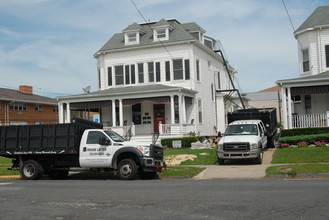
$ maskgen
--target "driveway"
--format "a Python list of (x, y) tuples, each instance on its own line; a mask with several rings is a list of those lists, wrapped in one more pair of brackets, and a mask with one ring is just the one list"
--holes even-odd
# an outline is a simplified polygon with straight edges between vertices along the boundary
[(271, 148), (264, 151), (263, 159), (263, 163), (260, 165), (253, 164), (252, 161), (245, 160), (239, 161), (229, 161), (224, 164), (226, 165), (215, 165), (209, 166), (201, 173), (194, 177), (194, 179), (214, 179), (218, 178), (229, 179), (255, 179), (264, 178), (266, 169), (271, 165), (272, 158), (275, 148)]

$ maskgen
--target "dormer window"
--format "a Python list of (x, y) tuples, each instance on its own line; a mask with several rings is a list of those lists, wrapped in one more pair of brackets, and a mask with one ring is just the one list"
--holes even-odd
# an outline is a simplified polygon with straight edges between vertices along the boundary
[(135, 42), (137, 42), (137, 33), (129, 33), (131, 34), (127, 34), (128, 38), (128, 42), (130, 43)]
[(139, 34), (136, 32), (132, 32), (134, 33), (126, 33), (125, 36), (125, 45), (128, 45), (139, 44)]
[(162, 38), (166, 38), (166, 29), (160, 29), (156, 30), (157, 39), (158, 37), (159, 39)]
[(138, 44), (140, 43), (140, 39), (145, 32), (143, 28), (138, 24), (136, 23), (134, 23), (130, 25), (125, 29), (123, 31), (124, 35), (124, 39), (125, 45), (131, 45)]
[(160, 29), (155, 29), (154, 32), (154, 41), (157, 42), (155, 41), (169, 40), (169, 29), (167, 28), (158, 28)]

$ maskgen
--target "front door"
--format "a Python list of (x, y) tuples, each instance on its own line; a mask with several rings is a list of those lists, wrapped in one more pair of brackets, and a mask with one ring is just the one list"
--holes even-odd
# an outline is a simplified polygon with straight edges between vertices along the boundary
[(166, 123), (165, 118), (165, 105), (163, 104), (154, 104), (154, 131), (155, 133), (159, 131), (159, 123), (165, 124)]

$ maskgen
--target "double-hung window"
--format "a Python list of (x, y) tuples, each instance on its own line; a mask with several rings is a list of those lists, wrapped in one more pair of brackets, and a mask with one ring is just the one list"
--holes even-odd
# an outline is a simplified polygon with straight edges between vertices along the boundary
[(307, 49), (303, 50), (302, 49), (302, 53), (303, 57), (302, 55), (303, 63), (302, 61), (303, 65), (303, 72), (307, 72), (310, 71), (309, 55), (309, 50)]

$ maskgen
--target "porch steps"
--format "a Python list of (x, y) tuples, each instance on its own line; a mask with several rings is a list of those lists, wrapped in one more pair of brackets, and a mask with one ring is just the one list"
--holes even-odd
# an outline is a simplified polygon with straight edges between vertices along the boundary
[(130, 141), (135, 142), (151, 143), (152, 143), (152, 135), (135, 135), (133, 136), (132, 136)]
[[(152, 143), (152, 135), (135, 135), (133, 136), (132, 136), (130, 141), (136, 142), (151, 143)], [(161, 146), (161, 139), (172, 138), (179, 137), (176, 135), (160, 135), (158, 139), (156, 144), (160, 144)]]

